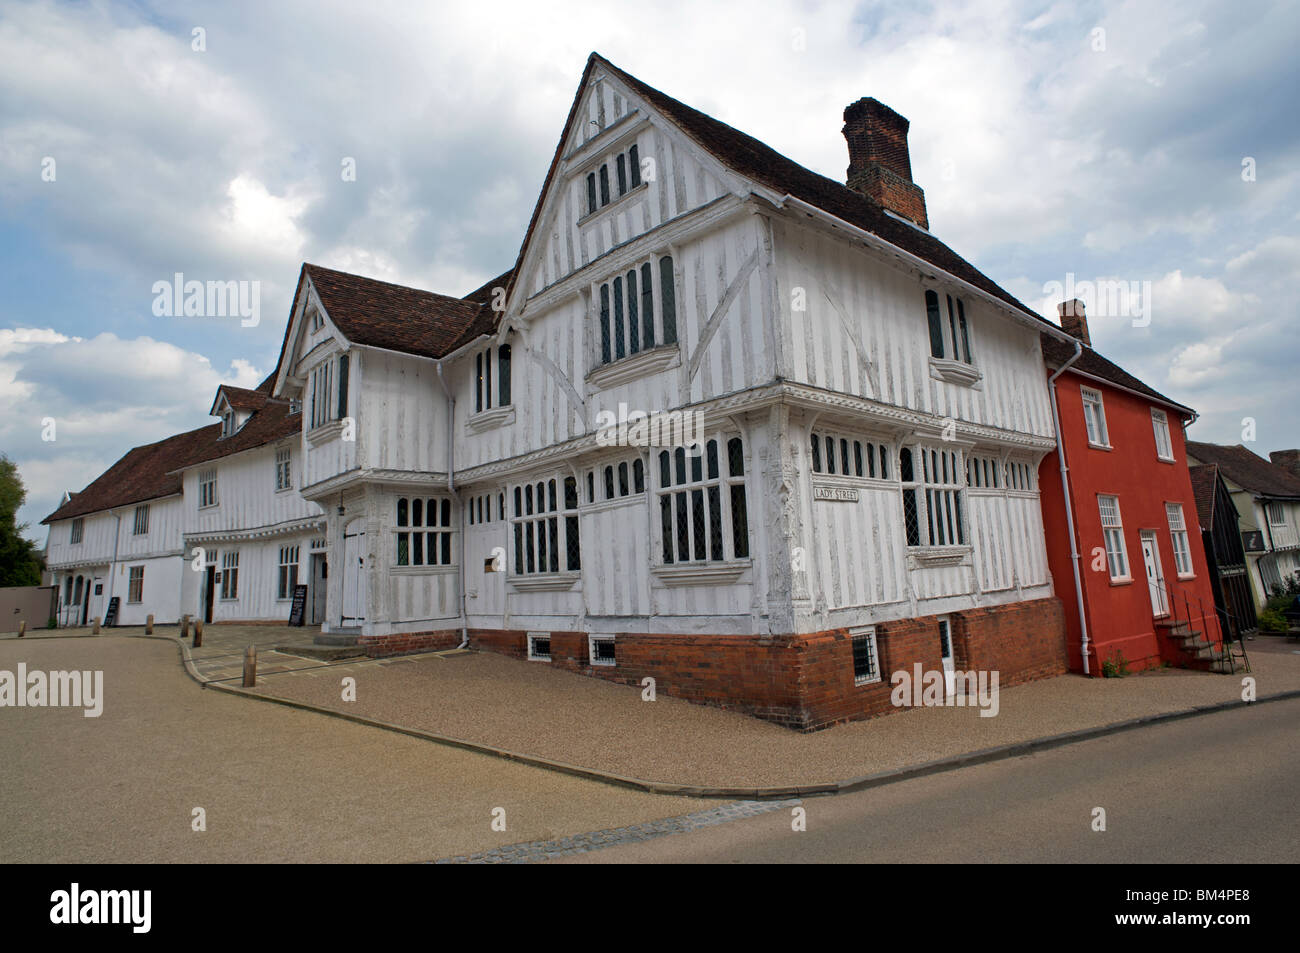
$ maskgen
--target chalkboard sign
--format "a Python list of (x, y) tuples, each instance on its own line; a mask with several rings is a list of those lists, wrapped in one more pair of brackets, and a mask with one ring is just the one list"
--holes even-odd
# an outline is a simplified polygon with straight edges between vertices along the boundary
[(117, 595), (110, 598), (104, 621), (106, 627), (116, 626), (118, 618), (120, 599)]
[(300, 627), (304, 625), (305, 605), (308, 587), (304, 585), (295, 585), (293, 595), (289, 625)]

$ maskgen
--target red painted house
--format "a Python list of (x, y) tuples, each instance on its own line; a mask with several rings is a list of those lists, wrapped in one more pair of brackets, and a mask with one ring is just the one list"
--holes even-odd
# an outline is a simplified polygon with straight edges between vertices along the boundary
[(1040, 467), (1040, 487), (1049, 565), (1057, 593), (1065, 605), (1070, 669), (1101, 676), (1108, 663), (1135, 671), (1164, 663), (1210, 669), (1224, 659), (1211, 581), (1204, 552), (1185, 447), (1184, 429), (1196, 412), (1163, 396), (1092, 349), (1082, 302), (1076, 300), (1059, 305), (1062, 327), (1078, 340), (1078, 346), (1044, 336), (1042, 343), (1058, 424), (1059, 452), (1045, 456)]

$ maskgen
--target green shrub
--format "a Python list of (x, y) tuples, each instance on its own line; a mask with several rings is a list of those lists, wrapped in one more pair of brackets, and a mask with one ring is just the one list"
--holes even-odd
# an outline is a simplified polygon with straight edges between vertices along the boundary
[(1263, 609), (1258, 615), (1258, 622), (1260, 630), (1266, 632), (1285, 632), (1287, 628), (1287, 622), (1281, 611), (1272, 607)]
[(57, 620), (53, 615), (47, 620), (46, 629), (57, 629)]
[(1129, 668), (1126, 660), (1121, 652), (1117, 652), (1112, 657), (1107, 659), (1102, 662), (1102, 671), (1103, 677), (1109, 678), (1126, 677), (1129, 673)]

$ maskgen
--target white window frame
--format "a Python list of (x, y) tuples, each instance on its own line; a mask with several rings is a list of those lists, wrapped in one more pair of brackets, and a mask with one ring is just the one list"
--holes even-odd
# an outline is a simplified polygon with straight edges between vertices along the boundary
[(84, 538), (84, 518), (78, 517), (72, 520), (70, 528), (70, 544), (74, 545), (81, 544)]
[(1175, 561), (1176, 572), (1179, 579), (1189, 578), (1194, 575), (1188, 534), (1181, 503), (1166, 503), (1165, 507)]
[[(970, 343), (971, 327), (965, 313), (964, 300), (958, 295), (932, 287), (924, 289), (923, 299), (925, 303), (927, 328), (927, 343), (931, 360), (967, 365), (973, 368), (977, 366), (974, 360)], [(934, 355), (934, 336), (930, 321), (929, 294), (935, 295), (938, 314), (940, 355)]]
[[(506, 411), (513, 407), (514, 384), (513, 349), (508, 341), (497, 345), (492, 345), (476, 352), (472, 374), (474, 382), (474, 414), (485, 414), (491, 411)], [(503, 393), (501, 369), (504, 351), (504, 364), (509, 368), (510, 394)]]
[(335, 389), (335, 360), (338, 355), (332, 355), (313, 367), (310, 373), (310, 399), (311, 411), (310, 430), (329, 424), (337, 419), (338, 396)]
[[(908, 543), (909, 548), (959, 550), (970, 547), (967, 523), (966, 478), (963, 453), (960, 449), (916, 444), (904, 448), (911, 451), (912, 467), (912, 481), (902, 482), (905, 532), (906, 528), (906, 503), (910, 492), (916, 516), (919, 543)], [(900, 458), (899, 474), (902, 481), (902, 467)]]
[[(646, 463), (642, 456), (638, 455), (614, 462), (603, 464), (596, 468), (594, 488), (598, 497), (590, 502), (605, 502), (623, 499), (643, 499), (649, 485), (646, 475)], [(636, 489), (639, 482), (641, 489)]]
[[(507, 560), (511, 576), (516, 579), (547, 576), (558, 577), (581, 572), (581, 531), (579, 515), (580, 492), (575, 475), (563, 473), (551, 473), (508, 488), (507, 504), (510, 508)], [(551, 539), (555, 540), (555, 561), (553, 565), (549, 559)], [(573, 500), (570, 504), (566, 483), (572, 479)], [(572, 549), (570, 535), (576, 536)], [(577, 554), (576, 561), (570, 558), (573, 552)], [(555, 503), (553, 508), (550, 501), (553, 494)]]
[(276, 450), (275, 459), (275, 485), (276, 493), (293, 489), (292, 468), (292, 449), (288, 447), (283, 447)]
[[(457, 550), (454, 525), (456, 516), (454, 502), (448, 497), (431, 497), (399, 495), (393, 498), (393, 567), (405, 570), (433, 570), (457, 565)], [(429, 518), (431, 509), (436, 514), (436, 521)]]
[(615, 647), (615, 657), (616, 655), (616, 638), (614, 634), (600, 633), (589, 633), (588, 638), (588, 656), (589, 664), (593, 666), (612, 667), (617, 666), (617, 658), (606, 660), (598, 660), (596, 646), (598, 642), (603, 642)]
[(1172, 447), (1172, 439), (1167, 412), (1153, 407), (1151, 412), (1156, 449), (1158, 459), (1165, 462), (1175, 462), (1174, 453)]
[[(665, 250), (633, 263), (630, 267), (591, 286), (592, 304), (592, 369), (596, 370), (664, 348), (678, 348), (681, 305), (677, 291), (676, 262), (671, 251)], [(651, 282), (651, 305), (650, 340), (646, 342), (645, 299), (645, 278), (648, 270)], [(673, 305), (671, 325), (667, 323), (665, 288), (672, 288)], [(631, 333), (631, 314), (634, 309), (637, 314), (637, 332), (635, 342)], [(609, 360), (605, 359), (605, 327), (607, 321), (609, 329)], [(624, 344), (623, 355), (618, 355), (617, 342), (620, 328)], [(627, 277), (636, 275), (636, 290), (634, 295)], [(663, 274), (666, 261), (668, 274)]]
[(1104, 399), (1101, 391), (1086, 387), (1080, 387), (1085, 424), (1089, 445), (1100, 448), (1111, 448), (1105, 414)]
[[(879, 652), (879, 646), (876, 626), (867, 626), (850, 630), (850, 661), (854, 668), (854, 686), (862, 686), (882, 682), (882, 667)], [(870, 673), (863, 675), (857, 674), (852, 644), (860, 640), (869, 640), (871, 661), (874, 674)]]
[(298, 544), (280, 546), (277, 579), (277, 601), (287, 601), (293, 598), (293, 591), (298, 582), (298, 576), (300, 553), (300, 548)]
[[(527, 639), (527, 657), (529, 661), (552, 662), (552, 656), (550, 650), (552, 648), (551, 643), (552, 633), (548, 632), (528, 632), (526, 637)], [(538, 652), (535, 648), (535, 640), (546, 640), (548, 651), (545, 653)]]
[(144, 565), (129, 566), (127, 604), (141, 604), (143, 600)]
[[(654, 566), (715, 566), (749, 561), (751, 557), (745, 438), (739, 433), (726, 432), (712, 435), (701, 442), (700, 453), (693, 456), (688, 448), (663, 448), (651, 456), (651, 468), (654, 486)], [(711, 535), (711, 513), (718, 506), (721, 556), (714, 556)], [(704, 540), (696, 540), (694, 532), (694, 517), (697, 491), (703, 515)], [(740, 474), (732, 474), (730, 446), (732, 440), (740, 440)], [(744, 503), (743, 526), (738, 525), (733, 499), (738, 489)], [(709, 447), (715, 446), (717, 476), (710, 476)], [(737, 552), (737, 535), (743, 535), (744, 553)], [(670, 483), (664, 483), (665, 455)], [(709, 492), (715, 489), (718, 495), (716, 505)], [(685, 540), (679, 538), (685, 518)], [(667, 534), (664, 525), (665, 515), (669, 520)], [(686, 544), (686, 554), (682, 553), (682, 542)], [(701, 476), (695, 477), (696, 463)]]
[(133, 536), (147, 535), (149, 531), (149, 511), (150, 509), (148, 504), (142, 504), (135, 507), (133, 523)]
[(846, 434), (816, 430), (811, 433), (809, 444), (811, 471), (818, 476), (850, 477), (857, 479), (882, 480), (896, 482), (890, 458), (890, 449), (888, 444), (876, 439), (857, 437)]
[(1282, 526), (1286, 525), (1285, 516), (1285, 510), (1282, 503), (1278, 501), (1266, 501), (1265, 506), (1266, 517), (1268, 524), (1276, 526)]
[(222, 563), (220, 601), (238, 601), (239, 549), (228, 549), (221, 552)]
[[(1124, 582), (1131, 581), (1131, 564), (1128, 556), (1122, 521), (1122, 515), (1118, 495), (1098, 494), (1098, 503), (1109, 577), (1112, 582)], [(1107, 503), (1113, 504), (1113, 522), (1107, 512)], [(1116, 575), (1116, 559), (1121, 563), (1120, 567), (1121, 573)], [(1118, 549), (1113, 547), (1117, 541)]]
[(199, 500), (198, 505), (200, 509), (217, 506), (219, 502), (217, 495), (217, 486), (218, 472), (215, 467), (200, 471), (198, 475), (199, 487)]

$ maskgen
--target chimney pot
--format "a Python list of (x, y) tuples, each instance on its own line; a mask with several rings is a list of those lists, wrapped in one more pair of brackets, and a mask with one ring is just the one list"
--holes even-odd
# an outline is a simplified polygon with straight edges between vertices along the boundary
[(1085, 305), (1082, 300), (1075, 298), (1060, 303), (1057, 307), (1061, 328), (1079, 340), (1086, 346), (1091, 346), (1090, 335), (1085, 312)]
[(846, 183), (848, 187), (870, 198), (885, 208), (923, 228), (929, 229), (923, 191), (913, 182), (907, 138), (910, 124), (907, 119), (874, 98), (865, 97), (845, 108), (843, 134), (847, 141), (850, 159)]

